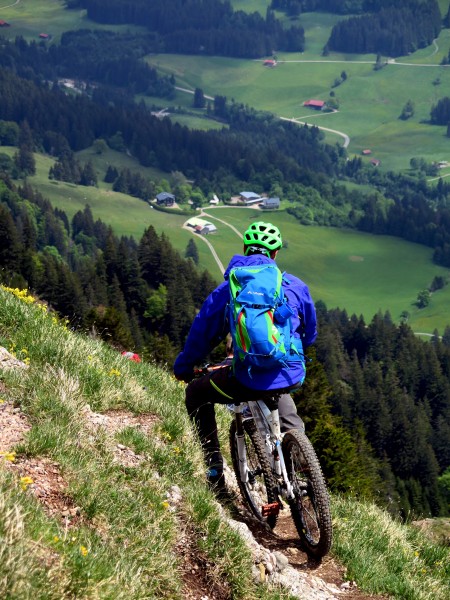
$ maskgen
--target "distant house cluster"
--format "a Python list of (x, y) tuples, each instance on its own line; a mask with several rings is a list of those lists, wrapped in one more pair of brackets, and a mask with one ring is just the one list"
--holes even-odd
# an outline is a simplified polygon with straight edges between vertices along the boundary
[[(239, 195), (232, 198), (233, 203), (242, 204), (246, 206), (258, 205), (261, 209), (278, 209), (280, 206), (280, 198), (263, 196), (251, 191), (241, 191)], [(170, 207), (176, 206), (176, 199), (174, 195), (168, 192), (161, 192), (155, 196), (154, 202), (159, 206)], [(216, 206), (220, 204), (220, 200), (216, 194), (213, 194), (213, 196), (209, 201), (209, 205)], [(193, 204), (190, 199), (187, 204)]]
[(239, 195), (240, 200), (247, 206), (257, 204), (261, 206), (261, 208), (268, 209), (274, 209), (279, 208), (280, 204), (280, 199), (277, 197), (268, 198), (255, 193), (250, 191), (242, 191)]
[(217, 231), (217, 227), (213, 224), (205, 220), (198, 218), (194, 217), (187, 221), (186, 225), (192, 228), (197, 233), (201, 235), (206, 235)]

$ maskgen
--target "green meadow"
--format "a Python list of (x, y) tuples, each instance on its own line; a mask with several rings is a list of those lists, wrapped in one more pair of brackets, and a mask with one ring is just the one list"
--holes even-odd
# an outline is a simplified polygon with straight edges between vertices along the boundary
[[(265, 68), (260, 61), (212, 57), (161, 55), (148, 57), (148, 62), (164, 73), (174, 73), (178, 86), (190, 89), (201, 88), (206, 95), (220, 95), (278, 115), (345, 133), (350, 136), (349, 153), (359, 155), (364, 148), (372, 149), (372, 157), (380, 158), (382, 168), (390, 170), (408, 170), (411, 157), (421, 156), (429, 162), (445, 160), (450, 157), (450, 142), (446, 135), (446, 128), (429, 125), (430, 111), (439, 99), (448, 95), (450, 87), (450, 67), (438, 65), (450, 47), (450, 30), (444, 30), (437, 42), (441, 51), (429, 57), (408, 57), (409, 64), (388, 64), (378, 71), (374, 70), (375, 56), (353, 57), (348, 60), (340, 56), (307, 58), (303, 55), (279, 55), (277, 68)], [(303, 106), (303, 102), (311, 98), (323, 100), (329, 99), (332, 91), (339, 103), (339, 111), (334, 113), (321, 113)], [(416, 112), (410, 120), (404, 122), (398, 118), (407, 100), (414, 102)], [(326, 131), (327, 142), (342, 144), (342, 137)], [(348, 78), (337, 87), (333, 86), (344, 70)], [(186, 93), (188, 105), (193, 99)]]
[[(414, 305), (418, 292), (428, 286), (436, 275), (449, 276), (449, 271), (432, 263), (432, 250), (388, 236), (376, 236), (355, 231), (321, 227), (308, 227), (300, 225), (284, 211), (262, 214), (261, 210), (245, 208), (213, 208), (205, 211), (212, 217), (220, 218), (242, 232), (253, 220), (269, 220), (281, 228), (286, 247), (279, 253), (278, 262), (281, 269), (293, 273), (308, 283), (314, 299), (324, 301), (328, 308), (345, 308), (349, 314), (363, 315), (367, 322), (379, 311), (389, 311), (394, 321), (399, 322), (402, 311), (410, 313), (409, 324), (417, 331), (432, 333), (435, 327), (441, 332), (450, 321), (448, 310), (450, 299), (449, 287), (433, 294), (430, 306), (420, 310)], [(235, 232), (224, 224), (212, 220), (218, 227), (218, 232), (207, 237), (225, 264), (234, 252), (240, 252), (240, 242)]]

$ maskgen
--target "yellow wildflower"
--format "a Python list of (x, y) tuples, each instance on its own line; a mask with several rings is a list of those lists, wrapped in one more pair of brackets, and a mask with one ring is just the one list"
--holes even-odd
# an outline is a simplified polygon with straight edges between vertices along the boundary
[(59, 539), (59, 537), (55, 535), (53, 538), (53, 542), (55, 543), (59, 542), (60, 537)]
[(82, 556), (86, 556), (89, 552), (89, 551), (85, 546), (81, 545), (80, 548), (80, 552)]
[(179, 447), (174, 447), (173, 450), (174, 453), (178, 455), (178, 453), (179, 455), (181, 451)]
[(162, 505), (165, 509), (169, 509), (170, 505), (168, 501), (164, 501), (163, 500)]
[(0, 287), (4, 290), (11, 293), (21, 300), (29, 304), (32, 303), (36, 301), (34, 297), (28, 294), (28, 290), (20, 290), (17, 288), (10, 288), (6, 286), (1, 285)]
[(119, 377), (121, 375), (120, 371), (119, 371), (116, 369), (112, 368), (109, 373), (110, 376), (115, 376)]
[(34, 482), (32, 478), (28, 476), (25, 476), (20, 478), (20, 483), (23, 490), (26, 490), (28, 486), (32, 484)]
[(4, 452), (0, 452), (0, 456), (3, 456), (5, 460), (10, 462), (14, 462), (16, 457), (15, 452), (14, 452), (2, 451)]
[(0, 398), (0, 404), (6, 403), (5, 402), (5, 400)]

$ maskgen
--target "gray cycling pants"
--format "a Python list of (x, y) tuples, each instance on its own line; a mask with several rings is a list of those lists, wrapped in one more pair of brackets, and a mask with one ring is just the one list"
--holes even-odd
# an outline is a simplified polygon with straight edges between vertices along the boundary
[[(207, 465), (212, 455), (220, 455), (220, 448), (215, 415), (214, 404), (232, 404), (237, 399), (255, 400), (260, 399), (261, 393), (243, 386), (233, 375), (230, 366), (225, 366), (190, 382), (186, 389), (186, 406), (189, 416), (196, 426), (200, 438)], [(297, 413), (294, 401), (288, 392), (280, 396), (278, 407), (280, 418), (280, 424), (282, 432), (294, 429), (304, 430), (304, 423)]]

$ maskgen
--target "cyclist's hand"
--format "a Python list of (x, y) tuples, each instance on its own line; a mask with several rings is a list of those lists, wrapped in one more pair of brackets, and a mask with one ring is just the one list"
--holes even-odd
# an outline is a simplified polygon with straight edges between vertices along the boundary
[(176, 379), (180, 381), (184, 381), (185, 383), (189, 383), (195, 377), (194, 372), (188, 372), (190, 373), (185, 372), (187, 373), (183, 373), (175, 375)]

